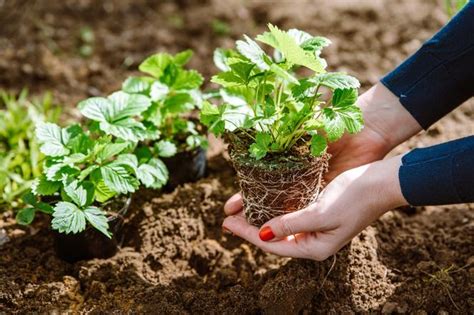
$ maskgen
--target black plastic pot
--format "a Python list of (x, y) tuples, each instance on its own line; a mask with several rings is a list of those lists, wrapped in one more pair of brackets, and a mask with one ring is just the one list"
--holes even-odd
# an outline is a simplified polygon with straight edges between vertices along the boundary
[(109, 230), (113, 235), (111, 239), (110, 239), (94, 228), (89, 226), (83, 232), (76, 234), (65, 234), (54, 231), (55, 249), (58, 257), (66, 261), (71, 262), (96, 258), (108, 258), (114, 256), (122, 242), (122, 230), (125, 216), (130, 206), (131, 198), (125, 200), (121, 209), (108, 217)]
[(164, 158), (163, 160), (169, 171), (169, 180), (164, 189), (166, 191), (173, 191), (177, 186), (185, 184), (185, 183), (194, 182), (204, 177), (207, 169), (207, 161), (206, 154), (207, 150), (198, 147), (197, 149), (190, 151), (179, 152), (175, 155), (169, 158)]

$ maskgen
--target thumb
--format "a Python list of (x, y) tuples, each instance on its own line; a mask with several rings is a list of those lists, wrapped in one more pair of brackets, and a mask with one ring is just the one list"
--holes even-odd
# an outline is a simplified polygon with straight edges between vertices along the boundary
[(314, 206), (310, 206), (310, 207), (274, 218), (265, 223), (260, 229), (259, 236), (262, 241), (269, 241), (273, 239), (278, 239), (304, 232), (314, 232), (321, 228), (318, 211), (315, 211)]

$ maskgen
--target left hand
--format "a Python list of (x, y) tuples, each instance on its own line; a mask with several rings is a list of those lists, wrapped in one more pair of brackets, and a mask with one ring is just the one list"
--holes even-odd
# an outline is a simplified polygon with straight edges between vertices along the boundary
[(247, 223), (242, 211), (242, 202), (240, 194), (235, 195), (226, 203), (225, 210), (229, 216), (223, 221), (223, 227), (238, 236), (252, 243), (265, 251), (282, 256), (313, 259), (319, 261), (324, 260), (338, 251), (365, 228), (388, 210), (407, 204), (401, 192), (398, 173), (401, 162), (401, 155), (392, 158), (367, 164), (344, 172), (338, 176), (324, 189), (320, 198), (313, 204), (304, 209), (274, 218), (263, 225), (260, 229)]

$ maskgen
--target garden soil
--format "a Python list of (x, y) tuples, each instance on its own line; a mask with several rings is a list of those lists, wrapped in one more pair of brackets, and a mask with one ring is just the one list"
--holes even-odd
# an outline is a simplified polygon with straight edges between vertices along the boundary
[[(0, 215), (0, 314), (56, 313), (68, 311), (72, 313), (221, 314), (311, 314), (315, 313), (344, 314), (360, 313), (467, 314), (474, 312), (474, 210), (468, 205), (397, 210), (388, 213), (364, 231), (334, 257), (322, 262), (282, 258), (267, 254), (247, 243), (222, 231), (223, 204), (237, 189), (236, 178), (218, 141), (212, 141), (208, 176), (196, 183), (183, 185), (167, 195), (145, 190), (136, 194), (124, 232), (123, 247), (111, 259), (84, 261), (72, 264), (61, 261), (55, 255), (47, 218), (41, 217), (29, 228), (15, 225), (10, 212)], [(39, 1), (18, 0), (16, 8), (0, 11), (0, 87), (15, 90), (28, 87), (33, 94), (51, 90), (72, 118), (78, 116), (74, 109), (75, 103), (84, 97), (108, 93), (120, 87), (120, 83), (146, 55), (158, 51), (176, 52), (189, 47), (197, 52), (191, 64), (208, 78), (216, 70), (211, 64), (213, 48), (220, 46), (228, 47), (244, 32), (253, 36), (269, 22), (288, 28), (295, 27), (328, 37), (334, 42), (325, 54), (332, 69), (346, 71), (360, 78), (365, 90), (413, 51), (447, 20), (440, 1), (419, 0), (381, 1), (332, 0), (328, 1), (162, 1), (140, 0), (95, 1), (89, 0)], [(474, 104), (470, 101), (425, 132), (415, 137), (394, 151), (400, 153), (414, 147), (425, 146), (474, 133)], [(77, 53), (81, 46), (80, 31), (85, 27), (93, 28), (95, 37), (91, 56), (84, 58)]]

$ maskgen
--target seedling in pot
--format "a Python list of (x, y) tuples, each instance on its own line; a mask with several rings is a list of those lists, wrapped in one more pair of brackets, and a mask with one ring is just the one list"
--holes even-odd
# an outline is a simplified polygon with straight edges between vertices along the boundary
[[(222, 71), (211, 79), (221, 86), (220, 95), (223, 103), (219, 106), (204, 102), (201, 112), (201, 121), (214, 135), (223, 135), (229, 146), (230, 157), (238, 175), (244, 202), (244, 211), (249, 223), (259, 226), (273, 217), (304, 208), (316, 199), (324, 184), (323, 176), (327, 169), (330, 156), (327, 152), (328, 143), (339, 140), (345, 132), (357, 133), (364, 127), (361, 112), (356, 103), (360, 84), (356, 78), (340, 72), (326, 72), (326, 62), (320, 55), (322, 49), (331, 43), (328, 39), (295, 29), (284, 31), (270, 24), (269, 31), (257, 36), (255, 41), (247, 36), (236, 42), (236, 50), (216, 49), (214, 56), (215, 64)], [(266, 53), (257, 42), (263, 43), (275, 49), (272, 56)]]
[(50, 196), (53, 201), (50, 208), (44, 209), (44, 202), (40, 203), (30, 198), (31, 207), (23, 209), (17, 217), (25, 224), (30, 224), (36, 211), (50, 212), (52, 216), (52, 228), (61, 233), (81, 233), (89, 225), (96, 229), (108, 237), (112, 236), (109, 230), (108, 217), (113, 216), (115, 209), (108, 213), (104, 210), (105, 203), (113, 199), (120, 200), (121, 196), (128, 196), (142, 185), (153, 188), (161, 188), (166, 182), (169, 174), (163, 162), (156, 158), (144, 158), (134, 153), (138, 141), (149, 136), (148, 130), (135, 118), (150, 106), (151, 102), (144, 96), (132, 96), (122, 92), (117, 92), (106, 98), (91, 98), (80, 103), (79, 106), (82, 114), (97, 121), (91, 125), (91, 130), (84, 130), (78, 125), (73, 125), (63, 128), (51, 123), (38, 123), (36, 130), (36, 135), (40, 145), (41, 152), (46, 155), (43, 174), (35, 182), (32, 187), (33, 194), (37, 196)]
[(199, 89), (203, 81), (202, 77), (196, 70), (188, 70), (184, 68), (192, 56), (192, 51), (187, 50), (174, 55), (163, 53), (155, 54), (147, 58), (140, 65), (138, 69), (146, 75), (130, 77), (123, 83), (122, 90), (128, 93), (147, 96), (151, 101), (151, 106), (143, 113), (142, 123), (151, 132), (158, 131), (160, 139), (152, 141), (144, 141), (139, 150), (144, 155), (162, 157), (170, 170), (170, 186), (176, 186), (185, 182), (196, 180), (204, 175), (206, 161), (205, 152), (207, 145), (205, 130), (193, 116), (193, 112), (202, 107), (202, 96)]

